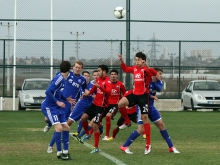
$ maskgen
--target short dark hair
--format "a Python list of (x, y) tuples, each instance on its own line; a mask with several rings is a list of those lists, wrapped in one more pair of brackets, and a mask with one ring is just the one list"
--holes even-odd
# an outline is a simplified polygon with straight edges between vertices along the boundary
[(98, 70), (94, 70), (93, 73), (98, 72)]
[(160, 68), (154, 68), (154, 70), (158, 71), (156, 72), (161, 71), (163, 74), (163, 70)]
[(99, 65), (98, 68), (101, 68), (102, 71), (106, 71), (107, 74), (108, 72), (108, 66), (107, 66), (103, 64), (101, 65)]
[(141, 59), (146, 61), (146, 55), (144, 53), (140, 52), (139, 52), (137, 53), (136, 53), (135, 57), (141, 58)]
[(83, 76), (85, 72), (86, 73), (90, 75), (90, 72), (88, 71), (83, 71), (82, 74)]
[(63, 73), (69, 72), (71, 68), (71, 65), (69, 61), (63, 61), (60, 65), (60, 72)]
[(112, 69), (110, 72), (110, 75), (113, 71), (114, 72), (118, 75), (118, 71), (116, 69)]

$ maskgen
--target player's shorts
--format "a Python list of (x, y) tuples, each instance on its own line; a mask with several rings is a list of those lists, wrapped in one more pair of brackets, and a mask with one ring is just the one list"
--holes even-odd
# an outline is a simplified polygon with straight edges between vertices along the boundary
[[(150, 106), (150, 110), (148, 114), (148, 118), (153, 122), (155, 123), (156, 122), (162, 118), (159, 112), (154, 106)], [(138, 118), (137, 116), (138, 119), (137, 119), (139, 123), (141, 120), (142, 122), (140, 110), (138, 107), (138, 113), (137, 111), (138, 115), (137, 114)]]
[(148, 94), (138, 95), (136, 95), (132, 93), (130, 94), (126, 96), (124, 96), (128, 99), (129, 105), (127, 106), (131, 107), (137, 104), (140, 108), (141, 112), (141, 114), (148, 114), (148, 110), (149, 96)]
[(84, 104), (79, 101), (74, 108), (69, 117), (69, 119), (75, 122), (79, 120), (88, 107), (92, 105), (90, 104)]
[(107, 108), (105, 108), (104, 112), (102, 114), (102, 118), (103, 118), (108, 114), (106, 113), (111, 113), (113, 118), (116, 114), (118, 110), (118, 104), (109, 104)]
[[(137, 123), (137, 113), (135, 112), (131, 114), (128, 114), (128, 116), (130, 120), (131, 121), (135, 123)], [(117, 125), (120, 126), (125, 123), (123, 122), (125, 121), (123, 117), (121, 115), (117, 122)]]
[(42, 105), (41, 108), (44, 115), (51, 123), (53, 125), (60, 123), (62, 124), (66, 124), (67, 120), (66, 121), (64, 110), (57, 106), (46, 106)]
[(93, 122), (97, 124), (98, 123), (99, 123), (101, 118), (101, 114), (102, 114), (105, 108), (103, 107), (99, 107), (93, 104), (91, 104), (86, 110), (84, 113), (85, 113), (89, 116), (89, 120), (92, 120), (94, 118)]

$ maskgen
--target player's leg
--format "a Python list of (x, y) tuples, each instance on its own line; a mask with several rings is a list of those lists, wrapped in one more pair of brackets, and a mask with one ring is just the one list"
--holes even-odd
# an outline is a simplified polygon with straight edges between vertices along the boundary
[(44, 118), (45, 123), (47, 123), (46, 126), (45, 126), (43, 131), (46, 132), (48, 132), (50, 129), (52, 125), (50, 121), (49, 121), (47, 117)]
[(63, 148), (62, 155), (62, 159), (66, 160), (70, 160), (71, 158), (68, 150), (69, 148), (69, 132), (70, 128), (68, 124), (61, 119), (62, 123), (62, 130), (63, 130), (62, 134)]

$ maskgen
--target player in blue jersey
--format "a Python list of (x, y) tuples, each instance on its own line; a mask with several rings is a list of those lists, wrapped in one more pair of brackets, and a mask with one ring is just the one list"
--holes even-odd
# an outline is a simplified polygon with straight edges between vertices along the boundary
[[(167, 130), (166, 129), (165, 125), (159, 112), (155, 107), (154, 104), (154, 100), (158, 101), (158, 99), (156, 96), (156, 92), (160, 92), (162, 89), (163, 84), (161, 80), (162, 80), (163, 70), (159, 68), (155, 68), (156, 72), (157, 70), (157, 75), (153, 77), (152, 76), (152, 81), (150, 84), (150, 104), (149, 119), (157, 126), (160, 131), (160, 133), (163, 138), (166, 142), (169, 148), (168, 151), (171, 152), (176, 153), (180, 153), (173, 145), (172, 141), (169, 135)], [(146, 140), (149, 141), (149, 153), (151, 148), (150, 141), (150, 129), (148, 129), (147, 132)]]
[[(77, 60), (77, 61), (74, 62), (73, 69), (74, 70), (70, 71), (67, 77), (65, 87), (62, 91), (62, 95), (65, 97), (69, 96), (73, 96), (72, 97), (75, 101), (72, 105), (65, 101), (63, 102), (67, 105), (66, 106), (64, 109), (66, 120), (68, 120), (68, 118), (71, 112), (72, 107), (74, 107), (76, 102), (77, 102), (80, 96), (80, 89), (84, 92), (90, 92), (85, 88), (87, 87), (86, 83), (86, 79), (80, 74), (83, 68), (83, 64), (82, 62)], [(47, 153), (52, 153), (53, 149), (52, 147), (55, 141), (55, 136), (53, 136), (53, 137), (51, 140), (47, 150)]]
[[(62, 95), (62, 93), (58, 91), (62, 88), (65, 88), (66, 80), (67, 77), (71, 68), (71, 64), (67, 61), (63, 61), (60, 65), (60, 74), (56, 75), (51, 82), (45, 93), (46, 97), (41, 106), (41, 109), (44, 115), (51, 122), (55, 129), (55, 138), (57, 149), (57, 158), (65, 160), (71, 159), (71, 158), (68, 152), (69, 142), (69, 130), (70, 130), (69, 126), (66, 121), (64, 112), (63, 108), (65, 108), (66, 104), (60, 100), (65, 100), (71, 104), (75, 101), (71, 98), (71, 96), (66, 97)], [(61, 133), (63, 133), (63, 149), (62, 151), (61, 142)]]

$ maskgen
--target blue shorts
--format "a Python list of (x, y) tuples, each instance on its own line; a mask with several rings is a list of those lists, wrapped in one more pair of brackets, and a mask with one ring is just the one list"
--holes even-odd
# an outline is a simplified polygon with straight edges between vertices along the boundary
[(41, 108), (44, 115), (51, 123), (53, 125), (60, 123), (62, 124), (66, 124), (67, 120), (66, 121), (64, 110), (57, 106), (49, 106), (42, 104)]
[[(156, 122), (162, 118), (159, 112), (154, 106), (150, 106), (148, 114), (148, 118), (152, 121), (151, 122), (155, 123)], [(138, 109), (138, 113), (137, 111), (138, 115), (138, 122), (142, 121), (141, 117), (141, 113), (139, 107)]]
[(75, 122), (77, 122), (81, 117), (87, 108), (91, 106), (90, 105), (93, 103), (89, 104), (86, 104), (82, 103), (79, 101), (74, 108), (69, 117), (69, 119)]

